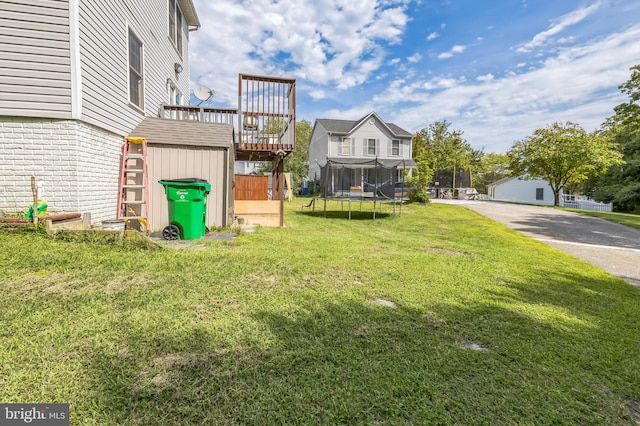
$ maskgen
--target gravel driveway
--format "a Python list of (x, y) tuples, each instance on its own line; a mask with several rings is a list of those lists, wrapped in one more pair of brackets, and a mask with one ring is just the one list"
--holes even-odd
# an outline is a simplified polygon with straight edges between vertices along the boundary
[(608, 272), (625, 280), (635, 286), (640, 288), (640, 230), (609, 222), (601, 219), (561, 210), (544, 207), (485, 201), (457, 200), (434, 200), (432, 201), (458, 205), (472, 210), (513, 229), (601, 268)]

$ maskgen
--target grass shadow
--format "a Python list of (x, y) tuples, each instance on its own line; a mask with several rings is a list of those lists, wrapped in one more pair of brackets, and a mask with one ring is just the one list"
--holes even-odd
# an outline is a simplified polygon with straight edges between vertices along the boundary
[[(204, 323), (198, 328), (127, 331), (116, 347), (100, 349), (89, 363), (99, 424), (513, 424), (628, 424), (632, 418), (621, 406), (620, 384), (613, 379), (619, 371), (613, 366), (600, 366), (610, 342), (600, 327), (556, 328), (532, 315), (496, 305), (462, 306), (442, 303), (425, 310), (405, 307), (401, 303), (395, 308), (379, 305), (372, 300), (347, 299), (295, 305), (287, 309), (262, 309), (249, 314), (251, 328), (235, 330), (241, 339), (227, 337), (213, 324)], [(592, 353), (573, 353), (575, 342), (583, 343), (594, 339)], [(637, 398), (637, 380), (625, 387)], [(523, 293), (520, 297), (537, 299), (536, 295)]]

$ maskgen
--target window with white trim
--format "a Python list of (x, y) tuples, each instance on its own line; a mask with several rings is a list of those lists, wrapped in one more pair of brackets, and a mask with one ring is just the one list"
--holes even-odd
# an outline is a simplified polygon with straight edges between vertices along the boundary
[(177, 50), (181, 56), (183, 52), (182, 48), (183, 40), (183, 16), (179, 6), (177, 0), (169, 0), (169, 36)]
[(391, 141), (391, 156), (400, 156), (401, 154), (401, 147), (400, 140), (395, 140), (395, 139)]
[(172, 105), (182, 105), (182, 94), (178, 89), (176, 85), (171, 81), (169, 84), (169, 104)]
[(544, 200), (544, 188), (536, 188), (536, 200)]
[(366, 155), (375, 156), (377, 155), (377, 139), (367, 139), (366, 142)]
[(129, 99), (130, 103), (142, 109), (144, 108), (144, 86), (143, 63), (143, 45), (140, 39), (129, 28)]
[(340, 153), (342, 155), (354, 155), (354, 149), (353, 142), (352, 138), (348, 137), (343, 137), (341, 142)]

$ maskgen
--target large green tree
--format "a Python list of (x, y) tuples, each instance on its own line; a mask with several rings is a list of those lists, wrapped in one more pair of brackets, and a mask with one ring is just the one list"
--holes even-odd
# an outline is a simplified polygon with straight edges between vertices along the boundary
[(601, 132), (588, 133), (577, 124), (569, 122), (563, 124), (557, 122), (547, 127), (535, 130), (532, 135), (521, 141), (515, 143), (508, 153), (512, 172), (517, 175), (525, 175), (529, 177), (541, 178), (548, 182), (554, 194), (554, 205), (559, 205), (559, 193), (568, 184), (578, 184), (586, 180), (589, 175), (595, 175), (605, 172), (610, 166), (621, 163), (621, 156), (614, 142)]
[(455, 172), (457, 168), (468, 168), (473, 160), (475, 153), (468, 142), (462, 137), (463, 132), (459, 130), (450, 130), (451, 124), (445, 120), (436, 122), (429, 125), (418, 132), (414, 137), (413, 150), (413, 158), (417, 163), (426, 162), (433, 171), (448, 169), (452, 170), (453, 174), (453, 186), (455, 189)]
[(616, 211), (623, 211), (640, 213), (640, 65), (636, 65), (631, 68), (632, 73), (630, 79), (619, 87), (621, 92), (629, 96), (629, 101), (614, 107), (615, 114), (607, 120), (604, 126), (607, 133), (619, 146), (623, 155), (624, 163), (612, 167), (603, 175), (590, 178), (584, 188), (592, 194), (593, 198), (599, 201), (612, 202)]
[(292, 179), (292, 185), (296, 188), (300, 188), (303, 181), (307, 178), (309, 170), (308, 157), (309, 159), (309, 144), (312, 130), (312, 126), (310, 122), (304, 119), (296, 122), (296, 151), (288, 155), (284, 161), (284, 171), (291, 173)]
[[(307, 120), (296, 121), (296, 150), (287, 156), (284, 161), (284, 173), (291, 173), (292, 181), (293, 188), (300, 188), (303, 182), (307, 177), (309, 169), (308, 160), (308, 150), (312, 129), (311, 123)], [(274, 131), (280, 131), (284, 127), (284, 123), (279, 125), (277, 121), (270, 121), (267, 127)], [(258, 170), (262, 173), (270, 173), (272, 169), (272, 164), (266, 161)]]
[(486, 186), (503, 178), (509, 176), (511, 172), (510, 167), (510, 158), (507, 154), (493, 153), (479, 153), (479, 158), (475, 161), (473, 166), (474, 170), (474, 186), (479, 192), (486, 193)]

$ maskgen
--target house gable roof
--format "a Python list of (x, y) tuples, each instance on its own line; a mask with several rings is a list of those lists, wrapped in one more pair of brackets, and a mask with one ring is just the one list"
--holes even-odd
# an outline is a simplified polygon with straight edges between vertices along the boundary
[(375, 112), (372, 112), (359, 120), (318, 119), (315, 121), (319, 124), (329, 133), (346, 135), (353, 132), (357, 128), (367, 121), (369, 118), (374, 117), (387, 128), (393, 136), (398, 137), (411, 138), (413, 135), (407, 131), (392, 123), (388, 123), (381, 119)]
[(514, 179), (518, 178), (516, 177), (505, 177), (491, 183), (487, 184), (488, 187), (492, 186), (496, 186), (511, 180)]
[(498, 186), (502, 184), (512, 180), (531, 181), (541, 181), (546, 183), (547, 181), (546, 180), (539, 177), (533, 177), (526, 175), (518, 175), (520, 176), (515, 176), (505, 177), (498, 180), (494, 182), (487, 184), (488, 187)]

